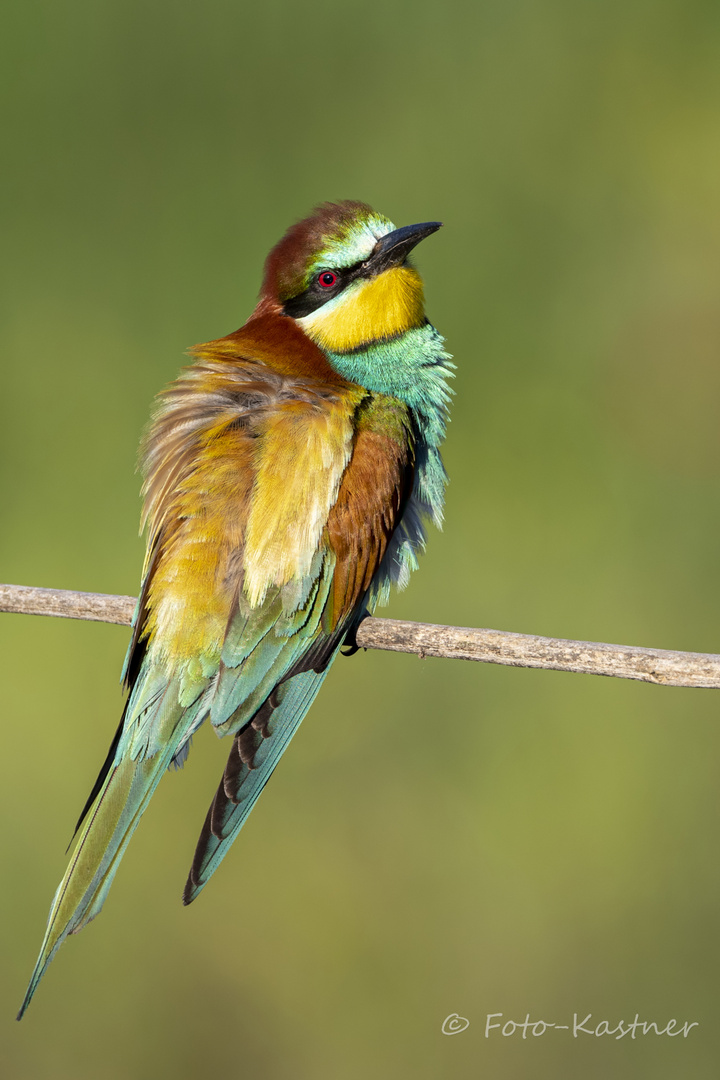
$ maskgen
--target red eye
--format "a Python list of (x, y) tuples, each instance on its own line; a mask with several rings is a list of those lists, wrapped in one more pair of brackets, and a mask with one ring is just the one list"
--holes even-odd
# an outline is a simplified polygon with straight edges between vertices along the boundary
[(335, 285), (337, 279), (337, 275), (330, 271), (324, 271), (319, 275), (318, 280), (319, 284), (324, 288), (330, 288)]

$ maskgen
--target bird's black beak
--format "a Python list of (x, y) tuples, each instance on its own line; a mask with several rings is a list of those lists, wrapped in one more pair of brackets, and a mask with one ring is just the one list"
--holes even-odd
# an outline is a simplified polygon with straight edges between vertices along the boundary
[(402, 264), (411, 250), (423, 239), (436, 231), (442, 226), (442, 222), (427, 222), (399, 228), (387, 234), (379, 240), (370, 256), (363, 265), (362, 271), (363, 275), (372, 276), (378, 274), (388, 268)]

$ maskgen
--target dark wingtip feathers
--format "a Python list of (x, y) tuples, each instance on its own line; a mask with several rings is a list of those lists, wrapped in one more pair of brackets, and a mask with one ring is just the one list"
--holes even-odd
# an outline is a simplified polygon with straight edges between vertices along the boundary
[(269, 720), (280, 702), (280, 694), (277, 686), (254, 716), (251, 722), (245, 725), (234, 738), (228, 759), (220, 782), (206, 816), (196, 848), (191, 868), (183, 893), (182, 902), (186, 907), (194, 900), (206, 882), (203, 875), (209, 846), (212, 838), (223, 840), (228, 808), (238, 805), (238, 793), (244, 779), (253, 768), (255, 755), (263, 740), (270, 737)]
[(182, 902), (183, 906), (189, 906), (197, 896), (197, 888), (190, 875), (189, 875), (184, 888), (182, 898)]

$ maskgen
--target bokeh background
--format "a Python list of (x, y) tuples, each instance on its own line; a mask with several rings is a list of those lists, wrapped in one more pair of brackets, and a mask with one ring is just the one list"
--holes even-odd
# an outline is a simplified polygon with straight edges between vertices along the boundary
[[(324, 198), (363, 198), (401, 224), (441, 218), (447, 227), (418, 250), (431, 318), (446, 335), (459, 367), (446, 459), (451, 478), (445, 532), (432, 535), (421, 571), (389, 610), (394, 617), (689, 650), (720, 651), (720, 282), (720, 6), (708, 0), (534, 0), (194, 3), (148, 0), (27, 0), (6, 6), (0, 44), (3, 93), (0, 580), (134, 594), (142, 562), (135, 452), (153, 394), (176, 375), (186, 346), (234, 330), (252, 310), (265, 254), (290, 223)], [(128, 852), (102, 918), (61, 950), (22, 1026), (12, 1020), (33, 964), (70, 832), (117, 723), (126, 629), (0, 614), (1, 865), (0, 1070), (15, 1080), (138, 1080), (213, 1075), (301, 1080), (378, 1077), (715, 1077), (720, 1046), (720, 698), (715, 693), (376, 653), (341, 659), (232, 853), (198, 904), (183, 910), (179, 892), (228, 747), (201, 731), (185, 770), (165, 779)], [(486, 1013), (572, 1024), (572, 1013), (610, 1020), (699, 1021), (688, 1038), (483, 1038)], [(440, 1024), (453, 1011), (471, 1020), (462, 1035), (443, 1037)]]

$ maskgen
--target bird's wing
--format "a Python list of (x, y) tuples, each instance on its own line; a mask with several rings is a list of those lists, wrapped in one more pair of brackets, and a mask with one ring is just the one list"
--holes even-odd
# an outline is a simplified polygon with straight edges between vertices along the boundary
[(328, 672), (335, 650), (330, 657), (328, 664), (322, 671), (307, 670), (298, 672), (279, 684), (247, 724), (234, 737), (231, 751), (220, 784), (209, 809), (197, 846), (191, 869), (183, 894), (183, 902), (188, 905), (195, 899), (219, 865), (244, 823), (278, 762), (318, 692)]
[(268, 636), (267, 655), (277, 650), (285, 664), (294, 638), (292, 666), (275, 667), (259, 693), (247, 698), (248, 670), (241, 665), (237, 671), (230, 665), (238, 655), (246, 665), (244, 643), (246, 631), (240, 619), (234, 621), (225, 640), (220, 675), (210, 715), (218, 728), (235, 732), (232, 750), (202, 830), (184, 892), (184, 904), (192, 902), (216, 870), (246, 820), (269, 777), (315, 697), (346, 634), (361, 612), (369, 587), (382, 562), (390, 538), (401, 517), (413, 484), (412, 435), (406, 411), (396, 402), (375, 396), (364, 400), (356, 411), (352, 456), (344, 472), (334, 504), (328, 516), (325, 553), (302, 624), (289, 635), (283, 648), (277, 622)]

